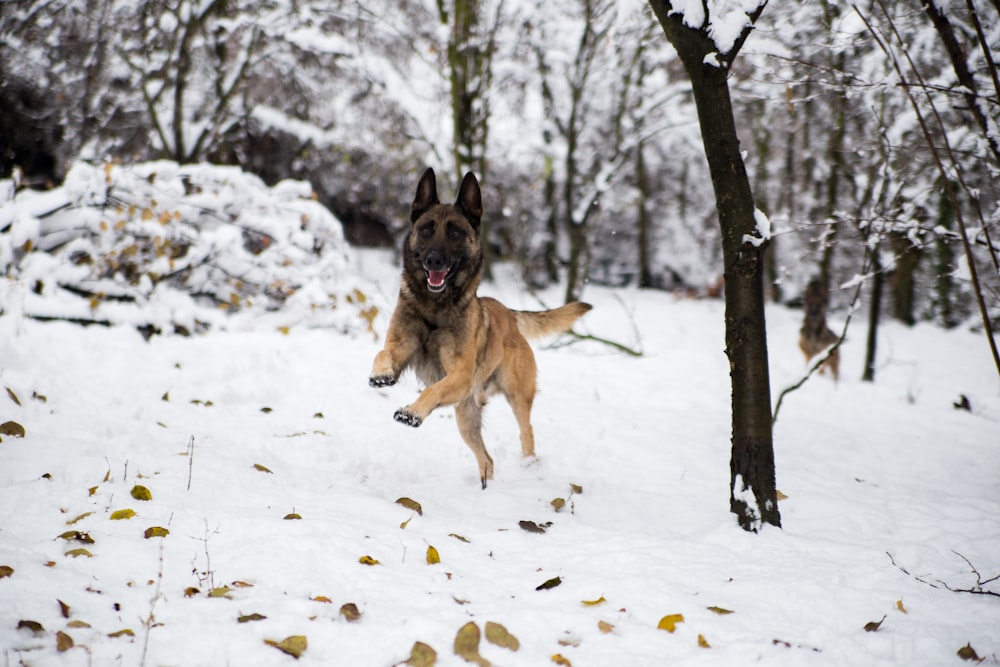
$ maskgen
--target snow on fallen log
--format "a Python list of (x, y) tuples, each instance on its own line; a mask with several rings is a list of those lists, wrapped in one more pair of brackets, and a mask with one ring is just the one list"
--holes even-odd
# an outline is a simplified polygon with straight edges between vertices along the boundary
[(204, 164), (180, 165), (168, 160), (130, 165), (76, 163), (60, 186), (48, 192), (15, 191), (10, 182), (0, 182), (0, 192), (8, 193), (0, 202), (0, 267), (7, 279), (0, 286), (0, 313), (45, 319), (130, 325), (149, 331), (190, 333), (208, 328), (293, 327), (327, 327), (346, 332), (367, 332), (389, 309), (369, 283), (357, 275), (339, 220), (315, 200), (309, 183), (287, 180), (272, 187), (238, 168)]

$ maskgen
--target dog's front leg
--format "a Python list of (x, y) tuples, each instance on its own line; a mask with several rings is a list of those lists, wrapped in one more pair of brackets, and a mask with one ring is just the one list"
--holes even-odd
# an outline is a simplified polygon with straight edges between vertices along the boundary
[(418, 337), (400, 331), (401, 327), (397, 322), (394, 314), (388, 330), (384, 347), (375, 357), (369, 380), (370, 387), (382, 387), (394, 385), (402, 372), (407, 366), (420, 343)]
[(456, 404), (467, 397), (472, 393), (475, 365), (475, 350), (453, 360), (446, 360), (445, 366), (446, 374), (441, 380), (427, 387), (413, 403), (396, 411), (394, 418), (401, 423), (415, 427), (420, 426), (424, 419), (435, 409), (441, 406)]

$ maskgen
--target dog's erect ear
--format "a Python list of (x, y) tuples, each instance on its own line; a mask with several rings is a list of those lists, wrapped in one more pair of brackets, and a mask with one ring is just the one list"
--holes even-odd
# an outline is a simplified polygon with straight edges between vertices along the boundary
[(431, 207), (439, 203), (436, 188), (436, 183), (435, 174), (432, 168), (428, 167), (422, 176), (418, 184), (414, 200), (411, 206), (410, 220), (412, 224)]
[(478, 230), (483, 211), (480, 185), (473, 172), (467, 172), (464, 177), (459, 190), (456, 206), (466, 214), (470, 219), (474, 227)]

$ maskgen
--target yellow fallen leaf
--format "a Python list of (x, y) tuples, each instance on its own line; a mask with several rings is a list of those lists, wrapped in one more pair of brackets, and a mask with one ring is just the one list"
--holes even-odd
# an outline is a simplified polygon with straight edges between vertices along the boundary
[(294, 635), (277, 642), (272, 640), (265, 639), (264, 643), (298, 659), (307, 650), (307, 637), (300, 635)]
[(258, 621), (267, 619), (267, 617), (258, 613), (250, 613), (252, 614), (242, 615), (238, 616), (237, 622), (242, 624), (245, 623)]
[(66, 525), (73, 525), (95, 513), (91, 511), (79, 515), (73, 519), (66, 522)]
[(330, 604), (332, 604), (332, 600), (329, 597), (320, 595), (320, 596), (311, 597), (310, 599), (313, 601)]
[(657, 626), (658, 629), (666, 630), (668, 632), (673, 633), (676, 628), (676, 624), (684, 622), (684, 616), (681, 614), (670, 614), (661, 618)]
[(135, 637), (135, 633), (130, 629), (127, 628), (111, 633), (107, 635), (110, 638), (116, 638), (126, 636), (131, 637)]
[(134, 499), (142, 501), (152, 501), (152, 495), (150, 491), (147, 487), (140, 485), (135, 485), (131, 491), (131, 495)]
[(611, 633), (614, 629), (614, 625), (602, 620), (598, 622), (598, 628), (601, 632), (606, 634)]
[(602, 604), (606, 602), (605, 596), (602, 596), (597, 599), (593, 600), (584, 600), (580, 603), (585, 606), (594, 606)]
[(704, 648), (711, 648), (710, 645), (702, 634), (699, 634), (697, 641), (699, 647)]
[(510, 650), (515, 652), (519, 650), (520, 646), (519, 640), (513, 635), (509, 633), (503, 625), (490, 621), (485, 624), (484, 633), (487, 641), (493, 644)]
[(71, 556), (75, 558), (80, 556), (93, 557), (93, 555), (90, 551), (85, 548), (78, 548), (69, 550), (64, 554), (67, 556)]
[(430, 545), (428, 545), (426, 553), (426, 561), (428, 565), (431, 565), (440, 563), (440, 557), (438, 552), (436, 548)]
[(554, 498), (550, 503), (550, 504), (556, 512), (560, 511), (564, 508), (566, 503), (565, 499), (561, 498)]
[(896, 601), (896, 606), (898, 610), (905, 614), (909, 612), (906, 609), (903, 604), (902, 599)]
[(271, 470), (261, 464), (257, 463), (255, 463), (254, 465), (253, 463), (253, 468), (259, 471), (271, 474), (273, 474)]
[(370, 566), (380, 565), (380, 562), (368, 555), (360, 557), (359, 562), (362, 564)]
[(86, 544), (94, 544), (94, 541), (90, 534), (86, 532), (72, 530), (62, 533), (59, 537), (67, 541), (75, 541)]
[(408, 525), (412, 519), (412, 515), (400, 524), (400, 529), (405, 529)]
[(110, 516), (110, 520), (127, 520), (132, 518), (136, 516), (136, 512), (131, 509), (124, 509), (113, 512)]
[(571, 667), (572, 663), (566, 658), (558, 653), (551, 656), (551, 661), (557, 665), (561, 665), (565, 667)]
[(776, 499), (780, 501), (780, 500), (784, 500), (788, 498), (788, 496), (779, 490), (776, 490)]
[(228, 586), (222, 586), (211, 589), (207, 595), (211, 598), (229, 598), (231, 590)]
[(489, 667), (490, 663), (479, 654), (479, 646), (481, 635), (478, 625), (474, 622), (470, 621), (460, 628), (454, 641), (453, 649), (455, 654), (469, 662), (475, 663), (481, 667)]
[(437, 655), (433, 648), (428, 645), (418, 641), (416, 641), (411, 649), (410, 658), (403, 663), (412, 667), (433, 667), (436, 663)]
[(84, 621), (80, 620), (72, 620), (67, 623), (67, 627), (72, 628), (90, 628), (91, 626), (90, 624)]
[(302, 516), (298, 513), (294, 512), (287, 514), (282, 518), (285, 520), (301, 520)]
[(144, 535), (145, 539), (149, 539), (155, 537), (165, 537), (169, 534), (169, 530), (163, 527), (157, 526), (153, 526), (145, 530)]

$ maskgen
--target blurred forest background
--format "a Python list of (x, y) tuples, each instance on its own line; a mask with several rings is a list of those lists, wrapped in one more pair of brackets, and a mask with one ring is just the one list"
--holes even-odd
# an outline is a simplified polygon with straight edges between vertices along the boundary
[[(696, 296), (715, 296), (721, 288), (720, 234), (688, 78), (647, 5), (637, 0), (369, 0), (17, 0), (0, 2), (0, 175), (17, 189), (54, 187), (77, 161), (130, 163), (153, 160), (237, 165), (271, 184), (288, 178), (310, 181), (319, 200), (342, 221), (347, 239), (355, 245), (398, 247), (417, 177), (427, 164), (438, 169), (444, 193), (453, 192), (465, 170), (475, 171), (483, 184), (490, 257), (518, 262), (527, 286), (552, 285), (573, 262), (592, 283), (673, 289)], [(831, 288), (832, 310), (843, 312), (861, 281), (884, 294), (884, 312), (907, 323), (928, 319), (948, 328), (979, 318), (967, 257), (974, 256), (990, 312), (1000, 312), (998, 169), (1000, 162), (1000, 82), (994, 57), (1000, 50), (1000, 3), (996, 0), (860, 0), (856, 2), (770, 2), (734, 65), (730, 80), (738, 126), (757, 206), (772, 222), (768, 275), (769, 299), (795, 306), (807, 281), (817, 276)]]

